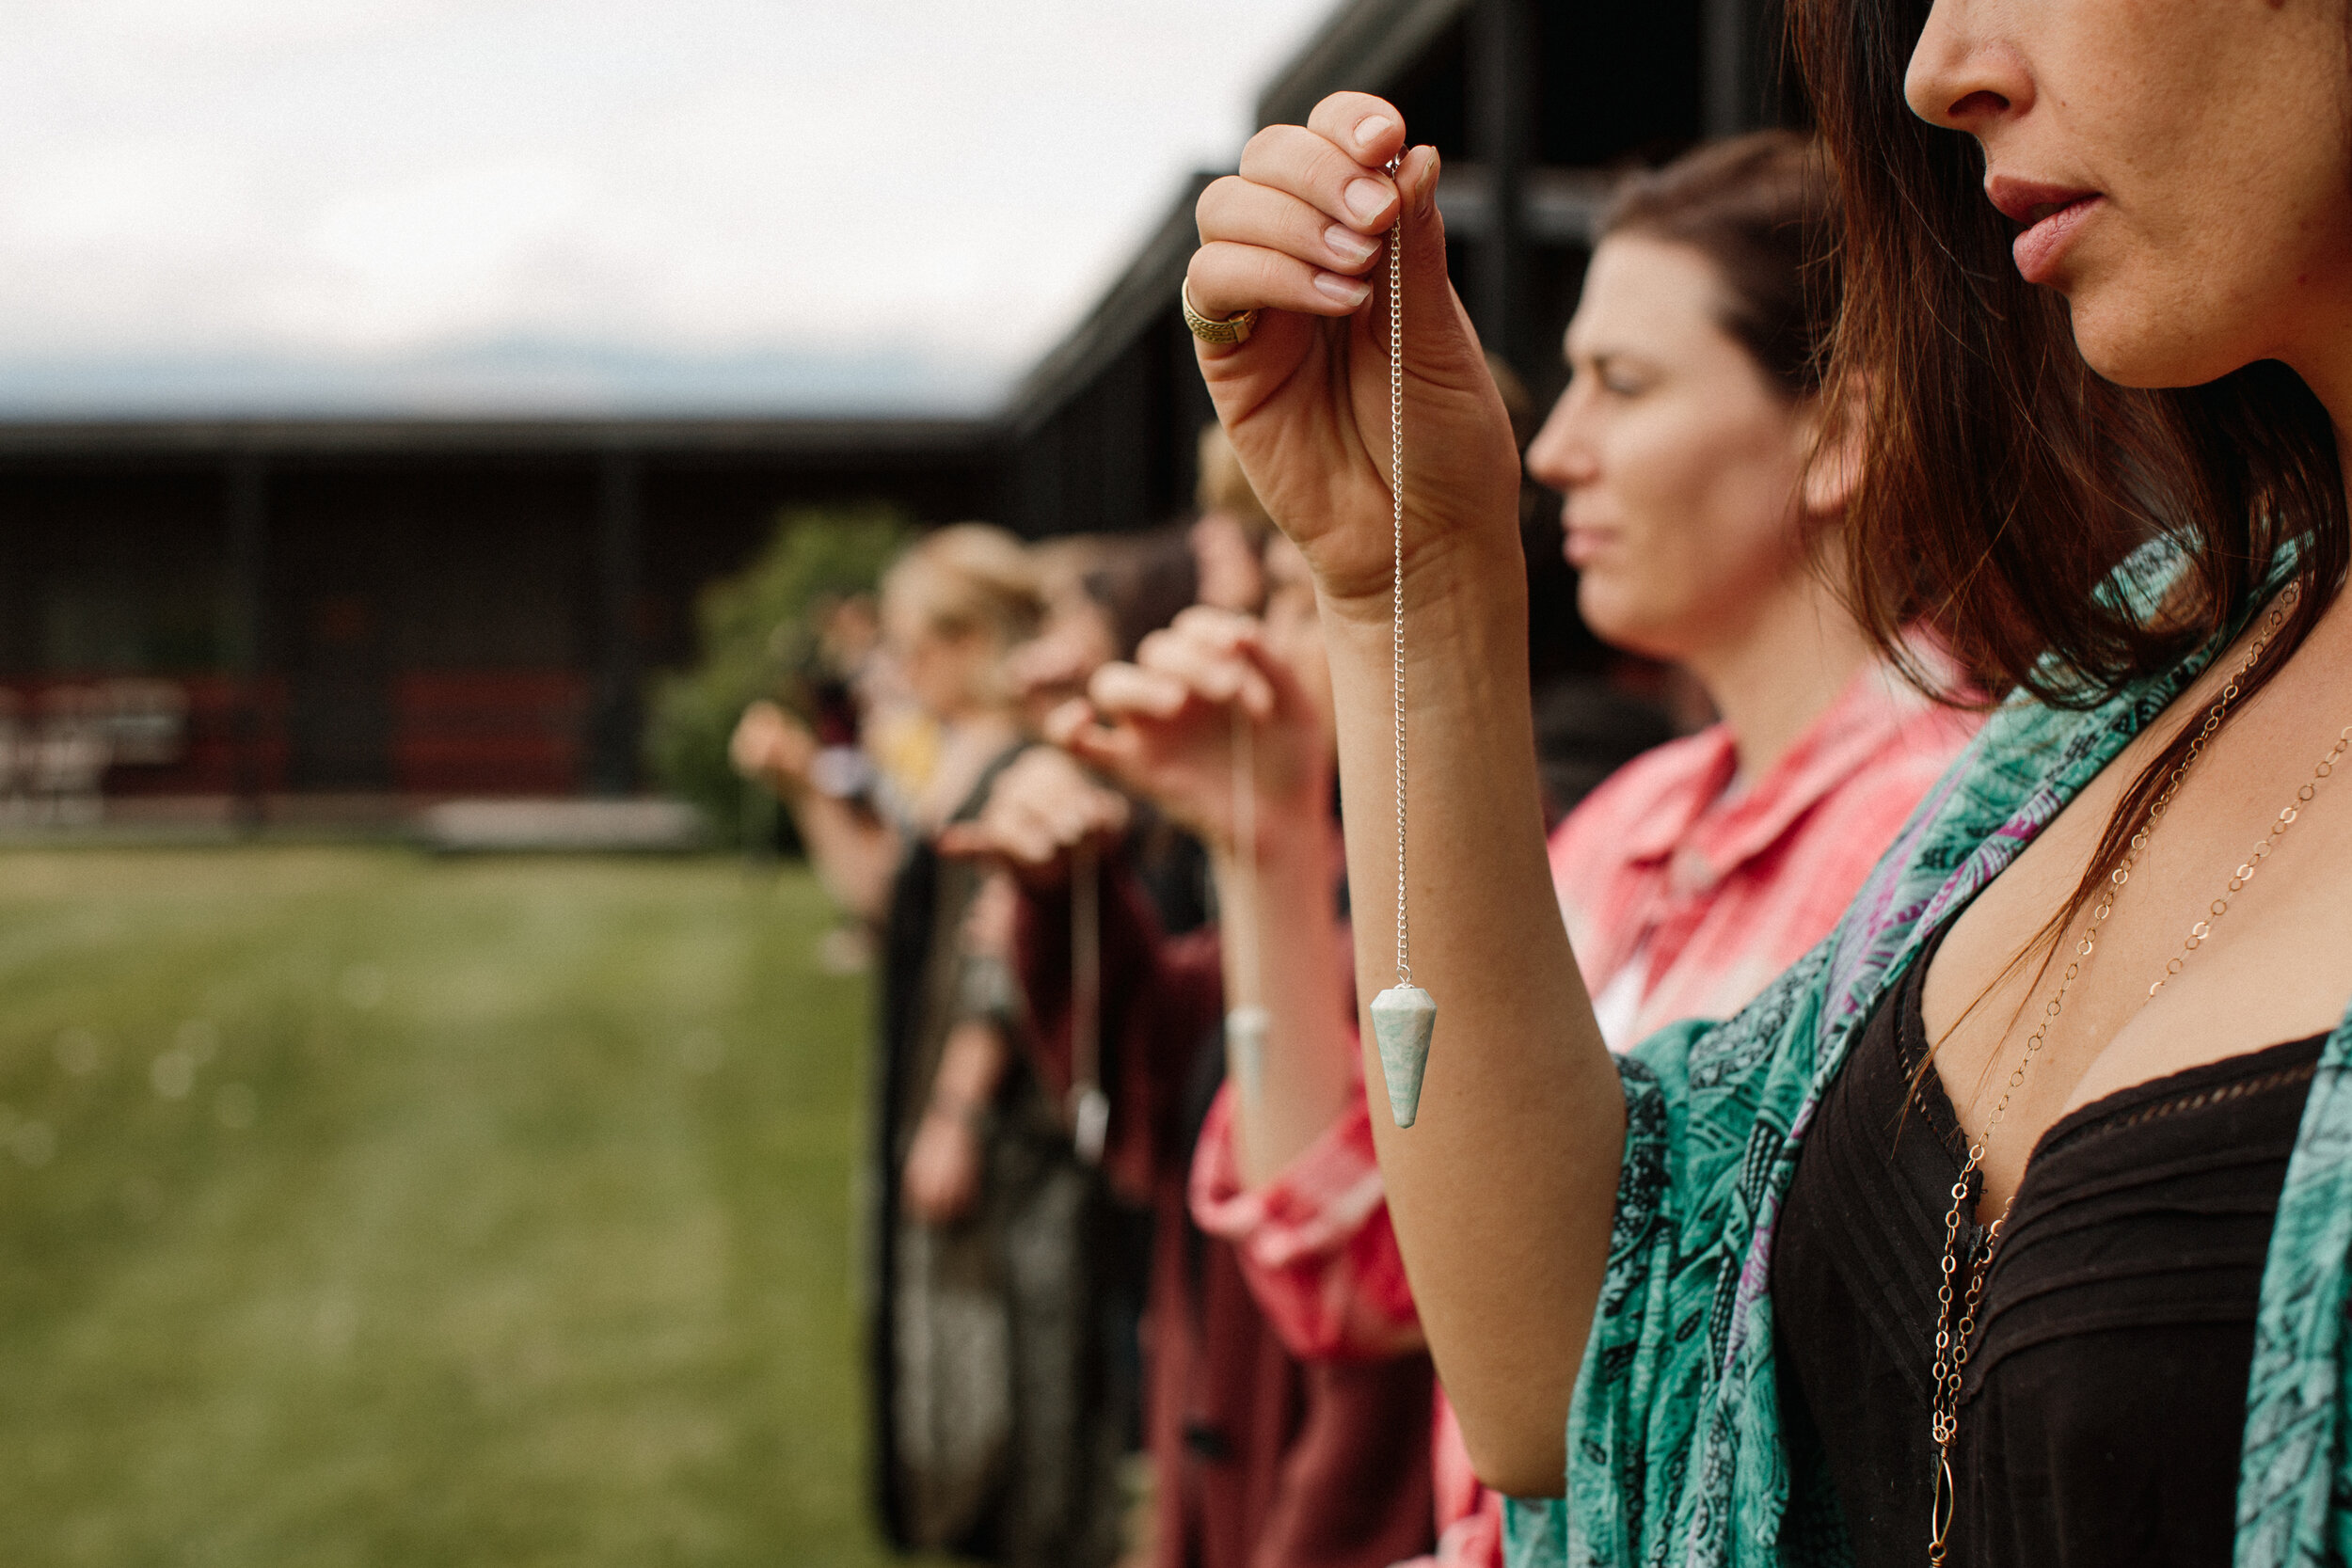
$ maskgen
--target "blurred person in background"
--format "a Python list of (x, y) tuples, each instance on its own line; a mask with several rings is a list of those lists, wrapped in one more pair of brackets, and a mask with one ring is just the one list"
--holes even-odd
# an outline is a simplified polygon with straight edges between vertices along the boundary
[(754, 705), (737, 727), (735, 764), (779, 792), (829, 890), (882, 933), (866, 1213), (870, 1416), (880, 1511), (894, 1544), (948, 1550), (1025, 1567), (1108, 1562), (1118, 1544), (1117, 1460), (1123, 1433), (1107, 1429), (1089, 1326), (1088, 1177), (1070, 1157), (1062, 1116), (1013, 1044), (1020, 1020), (976, 868), (937, 853), (940, 831), (977, 813), (989, 786), (1026, 745), (1006, 657), (1036, 633), (1045, 610), (1030, 552), (1005, 531), (970, 523), (939, 530), (912, 545), (882, 577), (879, 614), (887, 672), (935, 727), (929, 769), (883, 793), (885, 817), (818, 775), (817, 736), (773, 705)]
[[(1567, 558), (1580, 569), (1579, 608), (1603, 641), (1687, 669), (1722, 717), (1706, 729), (1639, 756), (1584, 799), (1551, 834), (1552, 877), (1583, 974), (1611, 1043), (1619, 1050), (1679, 1017), (1727, 1018), (1829, 931), (1908, 814), (1964, 744), (1974, 721), (1922, 698), (1880, 658), (1832, 587), (1852, 465), (1839, 456), (1861, 434), (1820, 403), (1820, 349), (1837, 309), (1833, 256), (1835, 198), (1817, 150), (1793, 133), (1767, 132), (1707, 147), (1626, 184), (1607, 218), (1565, 344), (1572, 380), (1525, 454), (1529, 473), (1564, 495)], [(1195, 1214), (1203, 1228), (1232, 1241), (1268, 1315), (1299, 1355), (1348, 1360), (1421, 1343), (1415, 1310), (1385, 1209), (1353, 1024), (1310, 1007), (1277, 1016), (1261, 1106), (1226, 1091), (1205, 1128), (1195, 1175)], [(1436, 1449), (1441, 1562), (1502, 1563), (1502, 1502), (1479, 1485), (1450, 1409), (1440, 1404)], [(1322, 961), (1268, 947), (1268, 998), (1323, 985)], [(1270, 846), (1323, 829), (1326, 816), (1270, 794), (1261, 807)], [(1198, 684), (1219, 690), (1240, 678), (1201, 659)], [(1808, 467), (1823, 440), (1842, 444)]]
[[(1330, 700), (1311, 583), (1296, 549), (1272, 536), (1261, 572), (1265, 617), (1199, 606), (1141, 644), (1134, 662), (1105, 665), (1050, 728), (1073, 754), (1034, 752), (1004, 778), (965, 841), (1012, 867), (1023, 887), (1021, 973), (1040, 1036), (1065, 1043), (1074, 1031), (1071, 958), (1074, 849), (1089, 844), (1100, 856), (1101, 1039), (1121, 1068), (1104, 1162), (1114, 1182), (1157, 1214), (1149, 1294), (1147, 1433), (1153, 1468), (1152, 1562), (1162, 1568), (1379, 1568), (1427, 1547), (1433, 1537), (1429, 1440), (1433, 1374), (1414, 1335), (1362, 1355), (1303, 1360), (1283, 1344), (1252, 1296), (1232, 1246), (1191, 1224), (1185, 1196), (1197, 1142), (1227, 1069), (1224, 1020), (1232, 1000), (1252, 993), (1245, 968), (1267, 974), (1264, 1000), (1278, 1032), (1349, 1037), (1354, 1006), (1333, 804)], [(1216, 867), (1220, 926), (1171, 937), (1116, 848), (1130, 808), (1123, 791), (1156, 807), (1208, 845)], [(1244, 865), (1234, 839), (1236, 703), (1248, 709), (1255, 790), (1265, 808), (1260, 857)], [(1310, 1072), (1327, 1102), (1276, 1080), (1291, 1064), (1269, 1061), (1266, 1096), (1302, 1127), (1336, 1118), (1349, 1081)]]
[(1045, 610), (1037, 633), (1008, 655), (1006, 673), (1021, 694), (1024, 712), (1035, 727), (1062, 703), (1082, 693), (1093, 672), (1104, 664), (1129, 657), (1145, 635), (1166, 625), (1196, 599), (1201, 566), (1189, 530), (1173, 527), (1135, 536), (1075, 535), (1044, 540), (1031, 546)]
[(1120, 656), (1109, 610), (1089, 589), (1089, 580), (1120, 547), (1121, 542), (1104, 535), (1073, 534), (1036, 540), (1028, 547), (1042, 609), (1037, 631), (1007, 653), (1004, 671), (1019, 695), (1024, 723), (1033, 734), (1045, 718), (1092, 669)]
[[(1121, 1086), (1120, 1061), (1095, 1049), (1080, 1055), (1068, 1030), (1043, 1036), (1028, 1024), (1025, 1000), (1021, 1025), (1009, 1031), (1051, 1102), (1064, 1109), (1073, 1151), (1088, 1176), (1087, 1271), (1091, 1314), (1088, 1354), (1097, 1368), (1098, 1425), (1121, 1435), (1122, 1465), (1131, 1453), (1141, 1405), (1142, 1373), (1139, 1330), (1148, 1279), (1152, 1218), (1148, 1205), (1106, 1177), (1102, 1161), (1110, 1108)], [(1177, 526), (1136, 536), (1079, 536), (1047, 540), (1032, 546), (1046, 608), (1037, 635), (1011, 650), (1005, 663), (1033, 733), (1052, 710), (1082, 691), (1098, 667), (1132, 656), (1137, 644), (1192, 602), (1197, 575), (1186, 530)], [(1116, 852), (1148, 895), (1164, 930), (1192, 930), (1208, 918), (1207, 867), (1200, 844), (1145, 802), (1127, 802)], [(976, 900), (973, 937), (1004, 970), (1007, 991), (1020, 994), (1010, 975), (1019, 902), (1017, 885), (1002, 868), (991, 866)], [(1015, 760), (992, 786), (991, 800), (1028, 798), (1042, 770), (1049, 794), (1069, 760), (1052, 748), (1033, 748)], [(942, 851), (953, 853), (961, 824), (941, 835)]]

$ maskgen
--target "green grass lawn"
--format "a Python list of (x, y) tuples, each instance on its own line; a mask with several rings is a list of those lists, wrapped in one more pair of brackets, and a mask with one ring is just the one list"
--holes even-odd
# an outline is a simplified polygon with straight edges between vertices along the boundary
[(882, 1561), (864, 1510), (851, 1306), (850, 1173), (866, 1022), (865, 982), (821, 974), (815, 950), (831, 912), (804, 875), (755, 879), (727, 862), (520, 859), (438, 863), (393, 849), (259, 849), (0, 853), (0, 1565), (187, 1565), (857, 1564)]

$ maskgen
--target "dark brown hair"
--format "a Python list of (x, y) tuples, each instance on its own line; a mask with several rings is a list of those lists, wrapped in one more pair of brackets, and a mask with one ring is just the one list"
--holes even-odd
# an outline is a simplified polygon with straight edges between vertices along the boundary
[[(2332, 426), (2314, 394), (2285, 366), (2264, 361), (2195, 389), (2134, 390), (2102, 380), (2080, 358), (2061, 297), (2023, 282), (2009, 254), (2013, 230), (1981, 194), (1982, 159), (1975, 139), (1916, 119), (1903, 99), (1906, 64), (1927, 19), (1929, 0), (1789, 0), (1791, 38), (1841, 189), (1845, 294), (1830, 375), (1867, 401), (1867, 463), (1847, 521), (1852, 605), (1879, 644), (1900, 657), (1904, 629), (1921, 622), (1940, 632), (1979, 688), (2071, 706), (2093, 705), (2219, 637), (2246, 610), (2281, 547), (2298, 544), (2301, 594), (2248, 693), (2280, 669), (2342, 585), (2352, 543)], [(2113, 865), (2194, 732), (2192, 720), (2126, 791), (2074, 897), (2050, 927), (2063, 931)], [(2137, 546), (2168, 538), (2187, 564), (2179, 587), (2157, 608), (2101, 591), (2113, 570)]]
[(1838, 312), (1836, 189), (1818, 144), (1793, 132), (1762, 131), (1704, 146), (1659, 169), (1630, 176), (1615, 196), (1599, 227), (1600, 238), (1629, 233), (1687, 245), (1707, 256), (1720, 277), (1725, 297), (1721, 324), (1786, 395), (1795, 399), (1820, 391), (1830, 336)]
[(1081, 575), (1081, 589), (1108, 620), (1120, 660), (1132, 659), (1144, 637), (1169, 625), (1177, 614), (1195, 601), (1198, 588), (1197, 563), (1184, 527), (1171, 527), (1139, 536), (1106, 541), (1099, 560)]

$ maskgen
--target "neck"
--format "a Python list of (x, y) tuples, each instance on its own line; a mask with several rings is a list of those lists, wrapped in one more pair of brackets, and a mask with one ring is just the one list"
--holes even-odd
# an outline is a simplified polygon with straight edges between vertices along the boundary
[(976, 706), (952, 715), (940, 715), (941, 736), (937, 766), (917, 807), (916, 817), (928, 823), (942, 821), (964, 801), (991, 760), (1019, 736), (1018, 725), (1009, 712)]
[(1842, 607), (1822, 574), (1800, 570), (1765, 596), (1724, 638), (1687, 654), (1682, 661), (1706, 690), (1733, 738), (1740, 781), (1752, 781), (1770, 769), (1817, 718), (1829, 707), (1873, 654), (1867, 637)]

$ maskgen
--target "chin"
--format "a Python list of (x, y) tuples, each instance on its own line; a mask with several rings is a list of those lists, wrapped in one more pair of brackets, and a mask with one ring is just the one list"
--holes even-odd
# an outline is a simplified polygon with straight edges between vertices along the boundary
[(2178, 388), (2205, 385), (2240, 368), (2255, 357), (2218, 332), (2196, 330), (2198, 315), (2172, 303), (2159, 304), (2111, 286), (2079, 290), (2069, 294), (2074, 336), (2086, 363), (2100, 376), (2122, 387), (2148, 389)]
[(1672, 660), (1677, 657), (1671, 646), (1675, 640), (1661, 634), (1656, 617), (1643, 613), (1641, 606), (1603, 594), (1579, 593), (1579, 611), (1588, 629), (1600, 641), (1614, 649), (1651, 658)]

